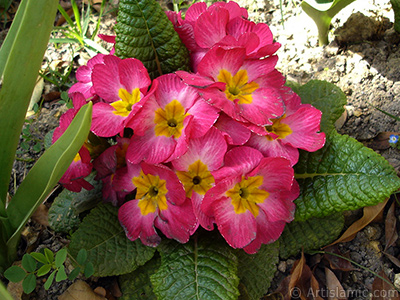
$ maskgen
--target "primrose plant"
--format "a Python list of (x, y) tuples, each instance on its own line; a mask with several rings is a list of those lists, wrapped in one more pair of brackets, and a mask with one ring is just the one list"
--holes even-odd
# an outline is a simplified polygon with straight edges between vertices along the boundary
[[(51, 226), (61, 231), (72, 233), (69, 250), (73, 256), (81, 249), (87, 249), (89, 262), (93, 263), (95, 276), (122, 275), (118, 278), (125, 297), (135, 299), (145, 295), (152, 299), (236, 299), (242, 297), (257, 299), (265, 293), (276, 270), (278, 256), (285, 257), (324, 246), (337, 237), (345, 224), (341, 212), (379, 203), (400, 187), (400, 181), (392, 167), (380, 156), (348, 136), (338, 135), (333, 125), (343, 112), (345, 97), (342, 91), (330, 83), (314, 80), (302, 86), (290, 83), (276, 70), (278, 43), (274, 42), (272, 33), (266, 24), (256, 24), (248, 19), (248, 11), (234, 2), (217, 2), (208, 7), (205, 3), (195, 3), (188, 9), (184, 19), (180, 13), (164, 12), (155, 1), (147, 0), (140, 1), (120, 0), (115, 37), (106, 38), (115, 43), (112, 54), (98, 54), (77, 70), (77, 82), (68, 90), (74, 106), (63, 115), (53, 137), (55, 142), (87, 102), (93, 101), (91, 133), (60, 182), (69, 190), (56, 199), (50, 212)], [(82, 207), (92, 208), (81, 221)], [(96, 196), (107, 202), (92, 206)], [(88, 190), (101, 191), (100, 197), (96, 191), (89, 196)]]

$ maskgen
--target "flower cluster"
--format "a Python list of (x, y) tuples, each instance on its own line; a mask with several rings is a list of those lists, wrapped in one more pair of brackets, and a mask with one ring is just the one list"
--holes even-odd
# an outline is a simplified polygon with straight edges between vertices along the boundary
[[(157, 231), (184, 244), (198, 227), (213, 230), (215, 223), (225, 240), (234, 248), (242, 248), (248, 253), (256, 253), (262, 244), (274, 242), (280, 235), (286, 223), (292, 220), (295, 207), (293, 201), (299, 196), (299, 188), (294, 178), (293, 165), (297, 163), (300, 149), (315, 151), (324, 146), (325, 136), (320, 130), (321, 112), (310, 105), (301, 104), (299, 96), (284, 85), (285, 79), (275, 68), (279, 43), (274, 43), (271, 32), (266, 24), (255, 24), (247, 19), (247, 11), (233, 2), (219, 2), (208, 7), (203, 3), (195, 3), (188, 10), (184, 19), (178, 14), (169, 11), (168, 16), (190, 53), (192, 72), (179, 71), (161, 76), (151, 81), (146, 69), (139, 60), (131, 58), (121, 59), (113, 55), (98, 55), (77, 71), (78, 82), (68, 91), (75, 107), (62, 117), (53, 139), (58, 138), (81, 106), (88, 101), (94, 102), (91, 135), (61, 180), (65, 187), (74, 191), (91, 188), (84, 178), (94, 168), (97, 172), (97, 179), (103, 182), (103, 199), (119, 206), (119, 220), (130, 240), (140, 239), (146, 246), (157, 246), (161, 239)], [(112, 144), (107, 148), (92, 142), (94, 136), (107, 139)]]

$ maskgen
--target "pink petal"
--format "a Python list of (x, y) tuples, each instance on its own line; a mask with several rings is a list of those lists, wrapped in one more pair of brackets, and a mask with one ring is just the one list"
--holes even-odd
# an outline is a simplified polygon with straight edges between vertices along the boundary
[(156, 247), (161, 241), (161, 239), (158, 235), (155, 229), (154, 225), (154, 221), (157, 216), (157, 213), (150, 213), (144, 216), (142, 215), (139, 207), (138, 206), (138, 200), (131, 200), (122, 205), (119, 210), (118, 215), (119, 220), (121, 224), (125, 231), (126, 235), (129, 239), (133, 241), (140, 237), (142, 243), (148, 246)]
[(246, 127), (242, 125), (242, 123), (236, 121), (226, 115), (226, 114), (222, 113), (219, 118), (217, 122), (215, 123), (215, 127), (225, 134), (228, 144), (233, 145), (242, 145), (246, 143), (250, 137), (251, 133)]
[(187, 112), (194, 117), (191, 122), (192, 131), (191, 129), (190, 137), (195, 138), (203, 136), (210, 129), (217, 119), (219, 115), (219, 110), (209, 104), (202, 99), (198, 99), (194, 104)]
[(173, 166), (178, 170), (183, 171), (187, 171), (190, 165), (199, 160), (207, 166), (209, 171), (213, 171), (221, 167), (227, 147), (225, 140), (221, 133), (215, 128), (211, 128), (203, 137), (190, 139), (187, 152), (183, 155), (172, 162)]
[(320, 127), (320, 122), (322, 113), (318, 109), (311, 107), (301, 107), (297, 112), (287, 117), (281, 122), (287, 124), (291, 128), (293, 132), (282, 140), (283, 143), (288, 143), (294, 147), (303, 149), (311, 152), (316, 151), (323, 147), (325, 140), (325, 133), (319, 133)]
[(117, 115), (113, 113), (115, 110), (112, 106), (106, 103), (100, 103), (96, 103), (93, 107), (92, 121), (91, 130), (94, 133), (98, 136), (103, 137), (111, 137), (117, 134), (122, 131), (124, 127), (124, 123), (127, 118), (122, 116)]
[(286, 190), (290, 190), (294, 179), (294, 171), (290, 164), (288, 160), (284, 158), (266, 157), (267, 158), (262, 158), (259, 164), (253, 171), (248, 174), (248, 176), (253, 176), (260, 175), (264, 177), (263, 182), (260, 187), (264, 189), (269, 192), (279, 191)]
[(141, 61), (133, 58), (122, 59), (118, 65), (118, 68), (121, 85), (130, 93), (136, 88), (139, 88), (141, 92), (145, 94), (147, 90), (151, 83), (151, 80), (146, 69)]
[(134, 135), (128, 148), (126, 156), (128, 160), (132, 163), (136, 164), (143, 160), (144, 161), (152, 164), (161, 163), (167, 160), (173, 153), (175, 149), (176, 145), (176, 141), (172, 139), (165, 136), (155, 136), (153, 128), (151, 128), (142, 136)]
[(93, 87), (96, 93), (102, 98), (108, 102), (114, 102), (119, 100), (118, 91), (122, 87), (120, 82), (118, 66), (121, 60), (122, 59), (112, 55), (104, 56), (104, 64), (98, 64), (93, 67), (92, 77)]
[(205, 214), (204, 213), (201, 208), (202, 200), (203, 202), (204, 195), (200, 195), (193, 191), (191, 199), (194, 213), (198, 220), (198, 223), (205, 229), (210, 231), (214, 229), (214, 225), (215, 221), (213, 217), (210, 217)]
[(226, 27), (229, 20), (229, 13), (226, 9), (220, 8), (215, 8), (214, 10), (210, 11), (203, 12), (198, 18), (195, 24), (194, 29), (194, 36), (197, 43), (200, 47), (205, 48), (210, 48), (220, 41), (224, 37), (226, 36)]
[(218, 200), (213, 204), (214, 213), (216, 223), (221, 234), (225, 239), (230, 246), (234, 248), (242, 248), (248, 245), (252, 241), (256, 238), (257, 230), (257, 226), (256, 221), (254, 217), (250, 211), (246, 211), (245, 213), (237, 214), (235, 213), (233, 205), (231, 203), (231, 199), (226, 197)]
[(240, 48), (226, 49), (219, 47), (214, 47), (205, 55), (201, 61), (198, 66), (198, 73), (205, 76), (209, 77), (216, 81), (220, 71), (224, 69), (232, 74), (236, 74), (241, 67), (243, 63), (245, 58), (246, 52), (245, 48)]
[(248, 145), (260, 151), (264, 156), (269, 157), (283, 157), (289, 160), (292, 166), (298, 162), (299, 154), (298, 149), (293, 147), (294, 146), (283, 144), (281, 139), (269, 140), (266, 136), (262, 136), (253, 134), (249, 140), (247, 144)]
[(245, 60), (241, 69), (247, 70), (248, 78), (249, 76), (248, 82), (251, 82), (255, 80), (260, 77), (267, 75), (272, 71), (273, 71), (278, 60), (278, 56), (270, 56), (272, 57), (268, 57), (261, 60)]
[(209, 86), (215, 83), (213, 80), (207, 77), (197, 74), (190, 73), (185, 71), (176, 71), (175, 73), (188, 85), (200, 88)]
[(185, 109), (186, 112), (195, 102), (199, 97), (196, 89), (186, 84), (175, 74), (171, 73), (171, 74), (162, 75), (154, 80), (158, 82), (158, 87), (155, 91), (155, 95), (157, 102), (162, 108), (173, 100), (179, 101)]
[(161, 230), (165, 234), (167, 238), (171, 238), (176, 240), (181, 243), (185, 243), (189, 240), (190, 234), (197, 225), (197, 219), (193, 212), (193, 208), (190, 199), (186, 198), (184, 202), (179, 205), (173, 205), (170, 203), (168, 203), (168, 209), (160, 212), (160, 216), (155, 220), (155, 226)]

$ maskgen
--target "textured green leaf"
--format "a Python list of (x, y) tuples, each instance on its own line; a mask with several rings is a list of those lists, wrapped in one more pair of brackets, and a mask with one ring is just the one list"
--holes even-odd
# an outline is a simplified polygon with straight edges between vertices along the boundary
[(150, 247), (144, 246), (139, 240), (133, 241), (128, 240), (123, 229), (118, 220), (118, 208), (114, 207), (110, 204), (101, 204), (90, 212), (83, 220), (79, 228), (71, 237), (71, 242), (69, 246), (70, 253), (76, 258), (79, 250), (83, 248), (88, 251), (88, 261), (93, 263), (95, 269), (94, 276), (108, 276), (125, 274), (131, 272), (148, 261), (154, 255), (155, 249)]
[(290, 256), (298, 254), (302, 249), (306, 252), (313, 250), (318, 249), (331, 243), (338, 237), (342, 230), (344, 225), (344, 218), (341, 212), (322, 218), (311, 218), (303, 222), (295, 221), (287, 224), (279, 240), (281, 244), (280, 251), (280, 257), (285, 259)]
[(294, 85), (295, 91), (301, 98), (301, 102), (310, 104), (322, 111), (321, 127), (321, 131), (328, 133), (335, 128), (334, 125), (337, 119), (341, 116), (344, 111), (344, 106), (347, 102), (346, 97), (342, 90), (333, 84), (326, 81), (312, 80), (300, 87)]
[(92, 208), (102, 200), (102, 183), (98, 181), (94, 180), (95, 174), (94, 172), (85, 179), (95, 187), (91, 190), (82, 189), (79, 193), (68, 191), (70, 190), (65, 189), (56, 197), (49, 211), (48, 217), (49, 223), (51, 228), (58, 232), (68, 233), (72, 230), (76, 230), (80, 223), (79, 214), (84, 211)]
[(157, 298), (154, 293), (152, 285), (149, 277), (157, 271), (161, 264), (161, 258), (159, 255), (155, 255), (152, 259), (148, 261), (145, 265), (140, 267), (133, 272), (128, 274), (123, 275), (119, 277), (119, 282), (121, 290), (123, 295), (119, 300), (135, 300), (139, 299), (156, 300)]
[(202, 238), (195, 236), (187, 243), (183, 245), (173, 241), (167, 241), (163, 246), (158, 248), (161, 254), (161, 265), (157, 272), (150, 277), (153, 287), (154, 292), (159, 300), (166, 299), (225, 299), (223, 300), (235, 299), (239, 296), (237, 270), (238, 261), (231, 248), (225, 243), (219, 243), (214, 240), (207, 237)]
[(295, 220), (303, 221), (311, 217), (323, 217), (338, 212), (374, 205), (383, 201), (395, 191), (400, 188), (400, 181), (395, 171), (384, 158), (370, 149), (365, 147), (356, 140), (345, 135), (340, 135), (333, 130), (327, 137), (326, 145), (321, 149), (312, 153), (301, 151), (299, 162), (295, 167), (295, 176), (300, 186), (300, 197), (295, 200), (296, 206)]
[(179, 70), (189, 70), (189, 56), (186, 48), (175, 31), (172, 24), (160, 6), (156, 1), (148, 0), (120, 0), (116, 29), (116, 41), (115, 50), (116, 55), (122, 58), (133, 57), (141, 60), (147, 69), (151, 78), (153, 79), (163, 74), (170, 73)]
[(277, 269), (276, 265), (279, 261), (279, 241), (268, 245), (263, 245), (257, 253), (252, 255), (247, 254), (242, 250), (238, 250), (236, 254), (237, 254), (239, 261), (238, 273), (240, 280), (239, 288), (240, 292), (240, 300), (250, 299), (258, 300), (267, 292), (275, 273)]

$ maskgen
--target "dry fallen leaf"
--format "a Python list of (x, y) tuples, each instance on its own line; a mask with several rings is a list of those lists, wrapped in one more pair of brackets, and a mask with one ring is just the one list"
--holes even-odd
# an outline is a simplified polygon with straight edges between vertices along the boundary
[(44, 204), (40, 204), (36, 211), (33, 214), (31, 218), (36, 222), (42, 225), (47, 227), (49, 226), (48, 219), (48, 210), (49, 210)]
[[(332, 254), (326, 253), (325, 253), (323, 258), (328, 262), (330, 267), (332, 270), (336, 270), (345, 271), (345, 272), (355, 270), (354, 266), (352, 265), (350, 261), (342, 257), (346, 257), (346, 255), (342, 254), (337, 245), (334, 245), (324, 249), (327, 252), (334, 253)], [(334, 255), (335, 254), (339, 255), (338, 256)]]
[(292, 298), (305, 300), (306, 299), (310, 299), (323, 300), (318, 294), (320, 290), (318, 282), (315, 278), (311, 271), (310, 267), (307, 265), (304, 256), (303, 252), (300, 259), (296, 261), (291, 271), (291, 277), (289, 282), (289, 286), (288, 290), (292, 297)]
[(346, 292), (339, 281), (336, 276), (330, 269), (326, 268), (325, 269), (326, 280), (327, 290), (327, 299), (330, 300), (347, 300)]
[(378, 277), (375, 278), (373, 283), (372, 286), (372, 300), (400, 300), (399, 294), (395, 288), (393, 284), (389, 284), (388, 282), (390, 282), (383, 270), (379, 273), (379, 275), (386, 280), (383, 280)]
[(87, 283), (81, 280), (78, 280), (71, 285), (58, 299), (61, 300), (106, 300), (106, 298), (99, 295), (95, 293)]
[(355, 237), (357, 233), (369, 224), (380, 217), (388, 201), (388, 198), (387, 200), (374, 206), (364, 207), (363, 212), (363, 217), (362, 217), (351, 225), (338, 239), (329, 245), (324, 248), (334, 245), (338, 243), (351, 241)]
[(384, 251), (385, 251), (396, 243), (398, 236), (396, 226), (395, 205), (395, 201), (393, 201), (387, 213), (385, 220), (385, 247)]

